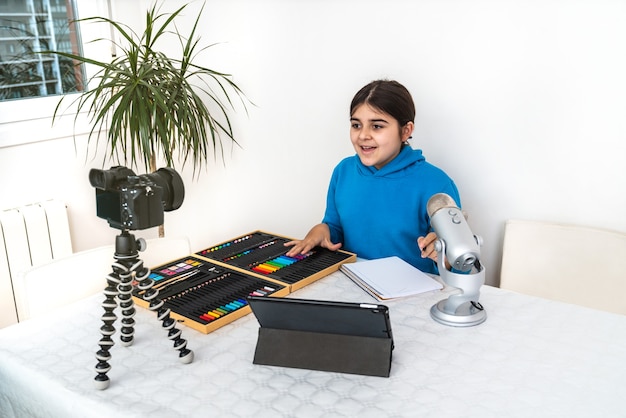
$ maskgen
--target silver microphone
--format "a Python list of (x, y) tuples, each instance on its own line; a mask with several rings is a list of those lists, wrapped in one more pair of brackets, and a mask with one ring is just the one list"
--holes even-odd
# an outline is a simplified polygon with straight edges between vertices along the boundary
[(445, 255), (452, 268), (462, 272), (466, 272), (470, 270), (475, 263), (480, 257), (479, 239), (473, 234), (462, 212), (457, 206), (455, 201), (448, 195), (444, 193), (439, 193), (432, 196), (427, 203), (427, 212), (431, 220), (431, 225), (440, 240), (444, 242), (445, 246)]

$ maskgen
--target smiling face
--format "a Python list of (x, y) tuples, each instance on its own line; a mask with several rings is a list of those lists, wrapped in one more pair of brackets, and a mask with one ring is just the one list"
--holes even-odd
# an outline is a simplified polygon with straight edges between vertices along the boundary
[(413, 122), (407, 122), (404, 126), (400, 126), (399, 122), (389, 114), (378, 110), (365, 103), (358, 106), (352, 114), (350, 120), (351, 124), (350, 133), (351, 141), (362, 163), (367, 166), (373, 166), (379, 170), (398, 155), (404, 142), (408, 140), (413, 130)]

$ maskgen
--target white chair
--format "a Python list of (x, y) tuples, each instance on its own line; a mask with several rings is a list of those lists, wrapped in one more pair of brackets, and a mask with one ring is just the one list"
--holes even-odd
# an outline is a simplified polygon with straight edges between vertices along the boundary
[[(110, 245), (75, 253), (26, 270), (18, 274), (13, 284), (19, 321), (46, 314), (51, 310), (71, 303), (103, 291), (107, 284), (106, 279), (111, 270), (111, 265), (114, 261), (114, 246)], [(185, 256), (191, 254), (189, 238), (161, 238), (146, 240), (147, 246), (146, 251), (140, 252), (139, 256), (146, 266), (154, 267)]]
[(508, 220), (505, 225), (500, 287), (518, 292), (621, 314), (626, 314), (626, 233), (588, 227), (545, 222), (518, 220)]

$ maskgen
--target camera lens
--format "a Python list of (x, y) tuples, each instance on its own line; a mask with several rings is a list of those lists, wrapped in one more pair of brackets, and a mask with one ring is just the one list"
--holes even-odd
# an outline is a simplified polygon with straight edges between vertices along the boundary
[(153, 173), (141, 176), (147, 178), (157, 185), (161, 187), (163, 191), (162, 200), (164, 211), (172, 211), (178, 209), (183, 203), (185, 193), (184, 186), (181, 176), (173, 169), (169, 167), (165, 167), (159, 169)]

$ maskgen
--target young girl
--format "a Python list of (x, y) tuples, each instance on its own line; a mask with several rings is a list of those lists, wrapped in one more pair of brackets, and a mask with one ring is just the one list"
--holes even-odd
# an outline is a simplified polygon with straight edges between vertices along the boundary
[(427, 202), (435, 193), (448, 193), (460, 207), (460, 198), (454, 182), (440, 169), (426, 162), (421, 150), (414, 150), (408, 143), (414, 128), (415, 108), (411, 95), (405, 87), (396, 81), (376, 80), (363, 87), (353, 98), (350, 108), (350, 138), (357, 155), (342, 160), (334, 169), (328, 190), (326, 211), (322, 223), (313, 227), (303, 240), (296, 240), (285, 244), (293, 247), (287, 253), (288, 257), (310, 251), (315, 245), (335, 250), (342, 247), (364, 259), (398, 256), (424, 272), (435, 273), (437, 256), (434, 246), (436, 235), (430, 231)]

